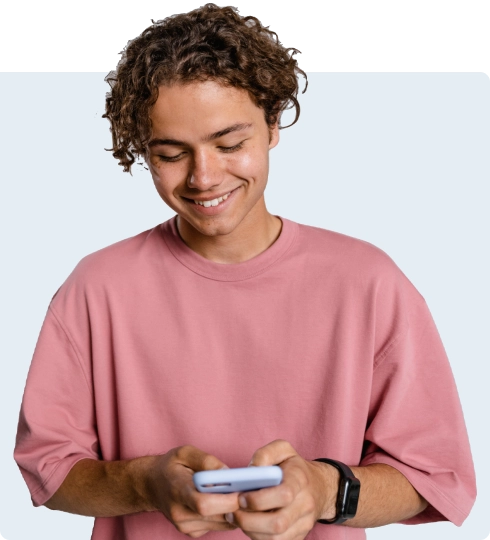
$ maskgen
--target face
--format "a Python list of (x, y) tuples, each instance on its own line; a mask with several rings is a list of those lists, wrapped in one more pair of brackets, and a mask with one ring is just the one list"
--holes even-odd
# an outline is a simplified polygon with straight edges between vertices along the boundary
[[(185, 225), (195, 235), (213, 236), (230, 234), (241, 228), (249, 231), (255, 224), (259, 227), (267, 215), (263, 195), (267, 182), (269, 166), (269, 150), (277, 144), (279, 139), (277, 124), (272, 131), (271, 139), (263, 110), (254, 104), (245, 90), (227, 87), (213, 81), (159, 87), (158, 99), (151, 112), (152, 132), (146, 159), (158, 192), (167, 205), (179, 215), (180, 226)], [(195, 201), (213, 201), (211, 206), (198, 205)], [(216, 205), (215, 198), (226, 197)]]

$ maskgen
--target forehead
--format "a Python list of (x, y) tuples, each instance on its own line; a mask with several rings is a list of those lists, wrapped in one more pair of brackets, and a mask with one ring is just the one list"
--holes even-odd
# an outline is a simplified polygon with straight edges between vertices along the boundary
[(160, 86), (158, 98), (150, 113), (150, 117), (152, 121), (153, 131), (170, 130), (175, 135), (179, 132), (192, 132), (197, 133), (218, 130), (235, 123), (247, 123), (256, 124), (265, 121), (263, 110), (254, 104), (247, 91), (240, 88), (230, 87), (214, 81), (184, 83), (176, 83), (169, 86)]

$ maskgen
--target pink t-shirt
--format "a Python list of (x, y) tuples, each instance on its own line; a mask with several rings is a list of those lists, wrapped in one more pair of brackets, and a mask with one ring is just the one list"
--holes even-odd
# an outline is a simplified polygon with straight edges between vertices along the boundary
[[(81, 459), (120, 460), (161, 453), (188, 443), (220, 458), (230, 467), (246, 467), (255, 450), (276, 439), (287, 439), (303, 458), (331, 457), (352, 466), (383, 462), (401, 471), (430, 504), (426, 511), (404, 523), (449, 520), (459, 526), (470, 512), (476, 493), (474, 470), (466, 429), (454, 379), (438, 333), (424, 299), (386, 253), (364, 241), (282, 218), (282, 232), (274, 244), (257, 256), (239, 264), (220, 264), (207, 260), (190, 249), (178, 235), (175, 216), (161, 225), (84, 257), (55, 295), (48, 309), (28, 375), (20, 416), (14, 457), (29, 488), (34, 506), (42, 505), (54, 494), (73, 465)], [(162, 514), (154, 512), (95, 519), (92, 540), (139, 540), (184, 538)], [(366, 538), (363, 529), (315, 524), (307, 539), (358, 540)], [(230, 532), (209, 532), (208, 540), (246, 538), (239, 528)]]

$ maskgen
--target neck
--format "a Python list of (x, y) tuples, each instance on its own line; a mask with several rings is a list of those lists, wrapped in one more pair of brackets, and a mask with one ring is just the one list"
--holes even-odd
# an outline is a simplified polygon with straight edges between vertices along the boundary
[(282, 229), (282, 222), (278, 217), (270, 214), (263, 205), (264, 212), (250, 213), (228, 234), (205, 235), (197, 230), (179, 215), (177, 219), (177, 229), (181, 238), (188, 247), (203, 257), (211, 261), (223, 264), (234, 264), (246, 261), (258, 255), (269, 248), (278, 238)]

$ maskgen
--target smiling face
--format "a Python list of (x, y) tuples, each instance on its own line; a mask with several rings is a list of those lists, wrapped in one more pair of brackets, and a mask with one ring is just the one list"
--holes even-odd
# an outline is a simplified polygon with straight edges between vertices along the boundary
[[(279, 138), (277, 124), (269, 136), (269, 129), (264, 116), (264, 111), (253, 103), (246, 91), (225, 86), (213, 81), (160, 86), (158, 99), (151, 111), (152, 135), (148, 147), (147, 161), (157, 190), (164, 202), (179, 215), (179, 230), (185, 241), (186, 237), (196, 242), (209, 240), (213, 237), (222, 242), (224, 235), (237, 242), (245, 235), (260, 235), (261, 230), (274, 219), (266, 210), (263, 194), (267, 183), (269, 164), (269, 150), (278, 144)], [(213, 201), (211, 206), (198, 205), (195, 201)], [(214, 199), (229, 195), (217, 205)]]

